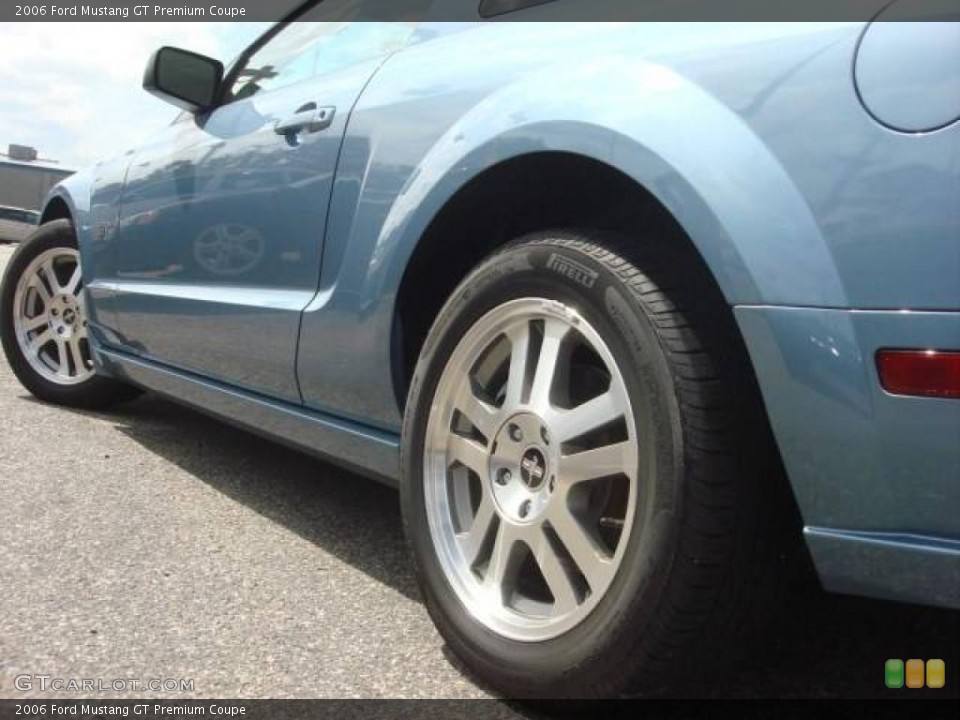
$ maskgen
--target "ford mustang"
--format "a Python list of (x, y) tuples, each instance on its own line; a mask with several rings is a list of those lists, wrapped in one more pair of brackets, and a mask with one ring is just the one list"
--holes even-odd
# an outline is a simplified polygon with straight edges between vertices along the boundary
[(484, 683), (507, 695), (541, 697), (681, 693), (736, 647), (744, 621), (761, 616), (789, 541), (803, 543), (826, 590), (960, 608), (960, 24), (941, 12), (928, 21), (898, 22), (905, 3), (876, 2), (873, 22), (704, 24), (545, 22), (578, 1), (457, 0), (463, 22), (432, 21), (429, 0), (397, 0), (398, 21), (363, 23), (372, 0), (329, 0), (301, 5), (229, 64), (170, 46), (157, 50), (145, 71), (144, 88), (181, 109), (175, 121), (153, 137), (62, 182), (44, 204), (40, 226), (9, 261), (0, 300), (3, 348), (20, 382), (38, 398), (71, 407), (104, 408), (148, 389), (399, 487), (407, 536), (426, 606), (449, 647)]

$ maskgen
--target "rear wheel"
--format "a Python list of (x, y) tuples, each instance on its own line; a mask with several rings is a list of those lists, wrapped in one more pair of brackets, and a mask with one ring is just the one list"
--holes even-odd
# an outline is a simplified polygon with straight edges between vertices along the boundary
[(625, 381), (610, 350), (596, 329), (574, 308), (544, 297), (530, 296), (510, 300), (492, 309), (470, 328), (450, 358), (434, 394), (436, 403), (427, 423), (425, 444), (424, 499), (431, 539), (447, 579), (469, 613), (506, 638), (538, 642), (559, 636), (585, 619), (603, 597), (622, 562), (639, 501), (637, 425)]
[(683, 309), (703, 303), (694, 271), (674, 287), (666, 287), (670, 258), (643, 258), (637, 244), (617, 236), (563, 232), (526, 238), (507, 247), (479, 266), (454, 292), (428, 336), (414, 378), (404, 425), (402, 495), (405, 524), (428, 609), (449, 645), (481, 679), (504, 694), (520, 697), (594, 697), (639, 692), (679, 692), (702, 676), (704, 658), (721, 651), (726, 665), (730, 654), (721, 644), (752, 597), (757, 572), (759, 473), (751, 460), (740, 461), (747, 445), (757, 457), (764, 455), (764, 433), (752, 430), (750, 412), (736, 418), (735, 405), (754, 406), (754, 400), (736, 400), (747, 375), (722, 351), (713, 355), (706, 347), (731, 329), (725, 319), (701, 328), (700, 312)]
[(92, 357), (80, 259), (72, 227), (67, 220), (58, 220), (44, 225), (17, 248), (9, 263), (0, 292), (0, 335), (8, 362), (21, 383), (38, 398), (55, 403), (86, 408), (99, 408), (134, 397), (140, 391), (96, 374)]

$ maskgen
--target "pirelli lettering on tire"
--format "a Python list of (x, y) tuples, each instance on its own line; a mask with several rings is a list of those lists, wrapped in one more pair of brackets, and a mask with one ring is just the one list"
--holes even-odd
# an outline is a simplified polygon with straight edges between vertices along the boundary
[(552, 252), (546, 263), (547, 268), (564, 276), (576, 283), (581, 285), (589, 289), (593, 288), (599, 276), (598, 272), (589, 268), (570, 258)]

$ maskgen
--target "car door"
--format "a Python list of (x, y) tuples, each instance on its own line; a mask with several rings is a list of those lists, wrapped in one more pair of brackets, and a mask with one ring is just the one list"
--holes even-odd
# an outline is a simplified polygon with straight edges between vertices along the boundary
[(416, 23), (312, 22), (316, 17), (358, 17), (364, 5), (353, 0), (327, 0), (293, 22), (275, 29), (249, 51), (226, 77), (225, 100), (213, 111), (196, 117), (187, 113), (132, 159), (123, 193), (114, 246), (116, 275), (114, 308), (122, 341), (131, 351), (155, 361), (287, 401), (301, 402), (295, 376), (295, 357), (300, 314), (317, 289), (327, 209), (342, 140), (352, 106), (380, 63), (411, 36)]

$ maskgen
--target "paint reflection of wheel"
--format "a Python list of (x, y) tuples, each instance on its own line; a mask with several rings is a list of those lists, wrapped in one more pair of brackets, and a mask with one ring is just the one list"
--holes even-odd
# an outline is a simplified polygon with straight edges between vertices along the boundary
[(197, 237), (194, 243), (194, 259), (201, 268), (215, 275), (222, 276), (242, 275), (258, 266), (262, 260), (264, 253), (264, 241), (260, 231), (248, 225), (237, 223), (218, 223), (202, 231)]

